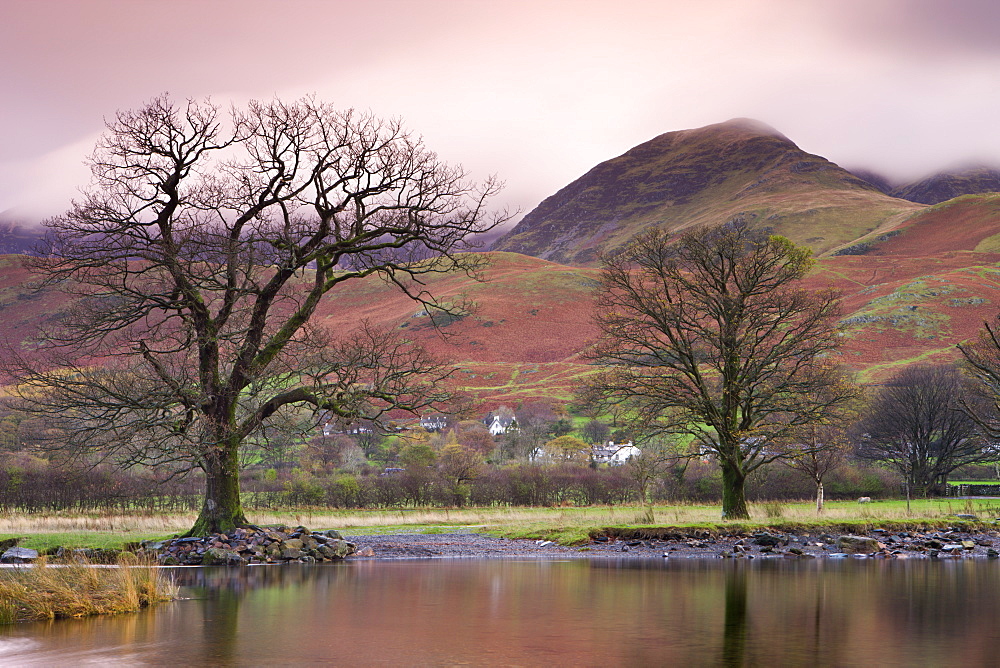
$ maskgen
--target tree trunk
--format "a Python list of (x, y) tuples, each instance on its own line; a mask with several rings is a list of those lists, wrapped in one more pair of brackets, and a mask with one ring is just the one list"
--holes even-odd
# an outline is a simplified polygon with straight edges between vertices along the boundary
[(823, 511), (824, 499), (824, 489), (823, 484), (821, 480), (817, 481), (816, 505), (816, 509), (817, 513), (821, 513)]
[(722, 464), (723, 484), (723, 504), (722, 515), (724, 519), (750, 519), (745, 496), (745, 484), (746, 474), (736, 466), (723, 460)]
[(206, 478), (206, 489), (204, 502), (196, 522), (187, 535), (192, 536), (203, 536), (214, 533), (227, 533), (239, 526), (248, 523), (243, 510), (241, 501), (238, 459), (238, 448), (232, 444), (227, 447), (215, 449), (206, 454), (203, 466)]

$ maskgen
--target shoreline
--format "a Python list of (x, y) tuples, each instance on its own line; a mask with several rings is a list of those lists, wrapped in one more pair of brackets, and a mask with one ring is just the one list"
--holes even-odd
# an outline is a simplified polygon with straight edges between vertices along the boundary
[(705, 559), (727, 558), (738, 559), (771, 558), (803, 559), (857, 557), (892, 559), (925, 559), (1000, 558), (1000, 532), (992, 530), (968, 530), (961, 527), (936, 530), (916, 531), (895, 531), (880, 529), (856, 533), (761, 531), (719, 536), (700, 531), (663, 538), (632, 539), (603, 536), (578, 546), (563, 546), (547, 540), (509, 539), (468, 531), (426, 534), (344, 535), (345, 539), (357, 546), (357, 551), (346, 559), (358, 561), (443, 558), (450, 557), (489, 559), (519, 557), (548, 558), (590, 558), (611, 557)]

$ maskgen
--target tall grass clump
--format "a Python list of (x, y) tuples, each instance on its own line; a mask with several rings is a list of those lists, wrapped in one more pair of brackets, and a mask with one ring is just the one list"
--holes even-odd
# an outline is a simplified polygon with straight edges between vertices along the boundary
[(41, 558), (34, 565), (0, 570), (0, 623), (4, 623), (132, 612), (161, 601), (172, 600), (176, 595), (176, 588), (163, 573), (148, 562), (141, 562), (132, 554), (124, 553), (117, 566), (96, 566), (79, 559), (63, 564), (51, 564)]
[(765, 514), (768, 519), (780, 519), (784, 517), (785, 511), (785, 503), (780, 501), (770, 500), (772, 501), (767, 501), (762, 504)]
[(652, 524), (656, 522), (655, 512), (652, 505), (648, 505), (643, 509), (644, 510), (635, 517), (635, 522), (639, 524)]

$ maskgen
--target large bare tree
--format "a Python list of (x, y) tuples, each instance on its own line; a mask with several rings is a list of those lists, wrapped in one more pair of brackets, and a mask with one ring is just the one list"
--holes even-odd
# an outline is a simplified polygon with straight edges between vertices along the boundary
[(499, 190), (497, 182), (472, 183), (461, 168), (447, 165), (398, 123), (351, 110), (341, 111), (310, 98), (292, 102), (253, 102), (227, 113), (209, 102), (178, 103), (162, 95), (137, 110), (118, 112), (91, 157), (92, 185), (66, 214), (49, 221), (49, 244), (37, 268), (52, 284), (79, 297), (59, 328), (42, 332), (39, 353), (14, 359), (24, 409), (43, 416), (64, 449), (129, 465), (146, 464), (181, 472), (200, 467), (207, 481), (204, 502), (192, 534), (226, 530), (246, 522), (239, 491), (239, 453), (246, 444), (258, 441), (286, 414), (306, 408), (352, 419), (375, 418), (393, 409), (418, 410), (444, 397), (440, 382), (448, 371), (423, 351), (388, 332), (360, 323), (357, 331), (329, 334), (312, 322), (318, 306), (365, 277), (382, 277), (431, 311), (456, 307), (436, 302), (422, 280), (440, 272), (478, 272), (482, 256), (465, 253), (474, 234), (492, 228), (503, 217), (486, 213), (486, 201)]
[(836, 295), (829, 291), (808, 291), (798, 284), (812, 265), (809, 250), (736, 221), (674, 236), (655, 229), (639, 237), (620, 254), (606, 258), (595, 314), (602, 333), (592, 357), (607, 368), (588, 386), (588, 397), (618, 411), (639, 435), (691, 434), (694, 438), (692, 455), (709, 453), (717, 457), (723, 477), (723, 515), (727, 518), (748, 518), (744, 479), (756, 468), (790, 453), (779, 444), (803, 425), (819, 419), (852, 396), (854, 391), (816, 393), (815, 389), (837, 382), (827, 356), (838, 348)]

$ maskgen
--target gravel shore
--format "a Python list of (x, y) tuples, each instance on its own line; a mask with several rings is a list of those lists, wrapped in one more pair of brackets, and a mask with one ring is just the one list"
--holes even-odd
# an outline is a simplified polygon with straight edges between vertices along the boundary
[(994, 546), (1000, 546), (1000, 534), (994, 531), (980, 532), (957, 530), (918, 532), (876, 530), (854, 538), (867, 538), (868, 542), (844, 539), (843, 534), (793, 534), (764, 532), (732, 536), (714, 536), (706, 534), (682, 535), (646, 540), (602, 537), (583, 546), (567, 547), (547, 541), (506, 539), (467, 531), (427, 534), (360, 535), (344, 537), (358, 547), (351, 560), (435, 558), (597, 558), (601, 557), (722, 558), (837, 558), (853, 555), (875, 558), (998, 558)]

